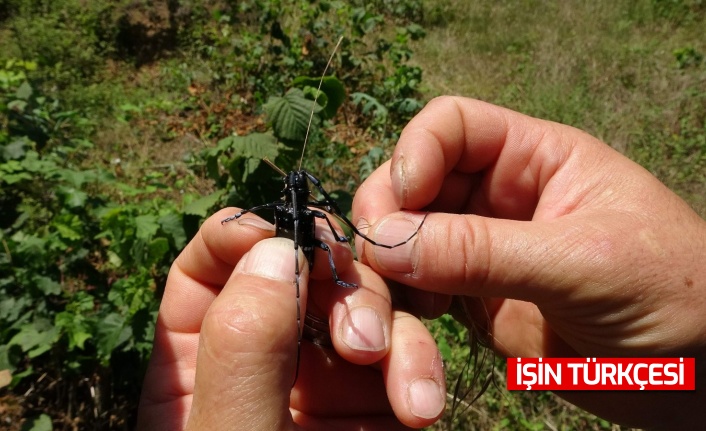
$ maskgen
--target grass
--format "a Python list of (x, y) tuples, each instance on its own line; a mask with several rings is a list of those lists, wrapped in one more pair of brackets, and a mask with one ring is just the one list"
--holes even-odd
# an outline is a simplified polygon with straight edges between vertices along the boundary
[[(427, 1), (425, 5), (426, 37), (415, 44), (413, 61), (424, 70), (424, 91), (426, 98), (447, 94), (477, 98), (534, 116), (571, 125), (593, 134), (644, 166), (690, 203), (702, 216), (706, 216), (706, 64), (703, 59), (706, 49), (703, 27), (706, 9), (702, 4), (694, 2), (638, 1), (547, 2), (533, 1), (511, 2), (472, 2), (450, 0), (442, 2)], [(491, 385), (485, 394), (451, 423), (446, 422), (433, 429), (551, 429), (613, 430), (622, 428), (584, 412), (549, 393), (509, 393), (504, 388), (504, 362), (496, 359), (495, 370), (486, 366), (486, 373), (495, 375), (497, 385)], [(447, 373), (456, 374), (464, 358), (457, 357), (447, 363)], [(431, 328), (441, 334), (437, 324), (430, 324)]]
[(706, 48), (702, 27), (706, 8), (698, 3), (650, 1), (538, 2), (468, 2), (451, 0), (444, 2), (426, 2), (427, 36), (416, 44), (414, 61), (424, 69), (425, 94), (429, 97), (444, 94), (468, 96), (505, 106), (530, 115), (571, 125), (591, 133), (642, 164), (693, 205), (701, 215), (706, 214), (706, 146), (704, 142), (706, 110), (706, 67), (703, 60)]

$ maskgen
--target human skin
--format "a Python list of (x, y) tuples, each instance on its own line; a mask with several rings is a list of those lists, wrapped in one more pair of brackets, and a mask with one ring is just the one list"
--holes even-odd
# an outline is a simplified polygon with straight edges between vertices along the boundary
[(359, 284), (357, 288), (344, 288), (333, 283), (326, 254), (319, 250), (311, 275), (301, 250), (299, 255), (301, 308), (302, 317), (308, 310), (329, 318), (334, 349), (323, 348), (302, 340), (297, 383), (292, 387), (297, 366), (297, 339), (294, 243), (288, 239), (274, 238), (274, 227), (253, 215), (222, 225), (220, 221), (240, 210), (231, 207), (210, 217), (171, 267), (158, 317), (153, 352), (143, 387), (138, 417), (138, 430), (394, 430), (424, 427), (436, 421), (443, 411), (446, 395), (442, 362), (433, 339), (418, 319), (404, 312), (393, 310), (386, 283), (368, 267), (354, 263), (349, 244), (336, 242), (327, 225), (317, 225), (317, 236), (331, 246), (339, 275), (346, 281)]
[(357, 240), (359, 259), (384, 277), (410, 287), (404, 291), (412, 309), (426, 315), (438, 315), (448, 308), (452, 297), (461, 298), (467, 312), (460, 316), (487, 331), (489, 344), (500, 354), (513, 357), (696, 357), (696, 391), (683, 392), (563, 392), (558, 395), (604, 418), (627, 425), (660, 429), (692, 429), (703, 426), (704, 384), (706, 365), (706, 223), (683, 201), (647, 171), (587, 133), (568, 126), (532, 118), (503, 108), (467, 98), (443, 97), (431, 101), (405, 128), (391, 158), (361, 185), (353, 202), (353, 221), (373, 240), (391, 244), (410, 235), (419, 225), (425, 212), (429, 214), (414, 240), (400, 248), (388, 250)]

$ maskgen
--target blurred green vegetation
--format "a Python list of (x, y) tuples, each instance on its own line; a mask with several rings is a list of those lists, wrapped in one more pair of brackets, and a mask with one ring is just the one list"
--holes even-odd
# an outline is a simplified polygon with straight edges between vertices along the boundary
[[(703, 37), (706, 7), (699, 1), (654, 0), (580, 3), (425, 1), (418, 0), (332, 1), (276, 0), (162, 1), (5, 0), (0, 6), (0, 366), (12, 372), (12, 381), (0, 394), (7, 429), (132, 429), (142, 375), (150, 350), (155, 318), (168, 267), (207, 215), (225, 204), (246, 207), (273, 200), (282, 186), (277, 174), (260, 162), (265, 154), (286, 171), (296, 166), (302, 142), (301, 112), (310, 111), (317, 81), (339, 36), (345, 36), (318, 101), (317, 115), (304, 164), (346, 203), (359, 183), (387, 158), (404, 124), (435, 94), (456, 94), (479, 98), (530, 114), (582, 128), (638, 161), (691, 203), (702, 215), (706, 214), (706, 42)], [(480, 377), (495, 376), (496, 385), (469, 407), (464, 399), (457, 415), (441, 421), (437, 429), (619, 429), (568, 404), (549, 393), (506, 393), (502, 360), (489, 358), (477, 371)], [(466, 331), (446, 317), (429, 323), (445, 358), (451, 391), (459, 373), (464, 386), (472, 384), (462, 366), (469, 360)]]
[(428, 36), (413, 45), (415, 52), (414, 62), (424, 69), (424, 94), (428, 97), (443, 94), (463, 95), (502, 105), (530, 115), (572, 125), (598, 137), (640, 163), (692, 204), (702, 216), (706, 214), (706, 62), (706, 40), (703, 36), (706, 8), (702, 1), (667, 0), (568, 2), (469, 2), (449, 0), (441, 2), (426, 2), (424, 26)]

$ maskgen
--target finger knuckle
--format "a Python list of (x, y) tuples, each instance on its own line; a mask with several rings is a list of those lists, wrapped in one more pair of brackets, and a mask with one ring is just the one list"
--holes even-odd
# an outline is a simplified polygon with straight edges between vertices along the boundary
[(234, 354), (257, 353), (268, 353), (279, 349), (283, 342), (290, 340), (291, 336), (285, 340), (285, 334), (290, 334), (291, 330), (287, 330), (277, 323), (283, 321), (267, 311), (269, 307), (259, 301), (251, 301), (246, 298), (240, 298), (236, 304), (214, 304), (205, 317), (202, 327), (201, 337), (211, 356), (225, 361), (232, 360)]

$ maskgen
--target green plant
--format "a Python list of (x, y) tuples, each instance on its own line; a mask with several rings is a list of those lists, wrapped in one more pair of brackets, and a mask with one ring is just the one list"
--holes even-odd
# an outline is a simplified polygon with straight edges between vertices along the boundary
[[(103, 382), (109, 385), (134, 385), (149, 357), (160, 294), (158, 286), (162, 284), (170, 264), (188, 240), (184, 223), (186, 211), (169, 201), (154, 196), (154, 189), (141, 189), (122, 183), (104, 169), (83, 169), (72, 164), (73, 154), (86, 149), (86, 141), (65, 136), (63, 125), (67, 120), (76, 123), (79, 113), (63, 111), (59, 102), (43, 96), (26, 80), (22, 69), (35, 66), (31, 63), (13, 62), (0, 71), (0, 100), (7, 132), (0, 136), (0, 200), (4, 209), (0, 225), (0, 368), (12, 372), (12, 387), (22, 385), (40, 372), (62, 377), (62, 385), (77, 385), (80, 380), (95, 373), (107, 375), (116, 361), (131, 361), (135, 366), (120, 370), (121, 379)], [(103, 410), (100, 421), (110, 416)]]
[(683, 69), (691, 66), (698, 67), (703, 62), (704, 56), (693, 47), (689, 46), (674, 50), (673, 53), (677, 62), (678, 69)]
[[(225, 202), (243, 207), (269, 201), (282, 192), (279, 175), (261, 161), (264, 155), (287, 171), (297, 167), (311, 110), (315, 112), (303, 166), (328, 182), (335, 176), (341, 190), (331, 192), (343, 207), (349, 206), (357, 172), (366, 176), (384, 156), (384, 147), (401, 129), (403, 120), (421, 106), (417, 92), (422, 70), (409, 64), (411, 41), (424, 33), (411, 23), (422, 12), (417, 0), (285, 2), (277, 0), (226, 1), (211, 5), (180, 3), (174, 15), (174, 51), (163, 50), (150, 57), (125, 45), (124, 9), (128, 3), (140, 5), (136, 13), (146, 12), (150, 2), (96, 2), (86, 7), (80, 1), (34, 2), (14, 0), (0, 8), (9, 14), (0, 20), (0, 203), (0, 369), (12, 371), (12, 389), (24, 407), (25, 429), (77, 422), (63, 411), (81, 417), (81, 426), (107, 428), (131, 423), (143, 368), (150, 351), (157, 309), (169, 265), (213, 208)], [(371, 95), (380, 107), (392, 107), (371, 127), (367, 113), (347, 101), (346, 92)], [(150, 155), (160, 154), (191, 132), (189, 150), (154, 166)], [(345, 35), (344, 42), (314, 104), (319, 77), (338, 35)], [(332, 133), (333, 124), (353, 128), (364, 139), (354, 144)], [(244, 118), (251, 121), (239, 135), (233, 125)], [(356, 170), (356, 154), (367, 154)], [(157, 9), (169, 2), (154, 2)], [(264, 115), (267, 124), (256, 124)]]
[(298, 77), (293, 83), (303, 88), (292, 88), (282, 97), (272, 96), (264, 106), (271, 131), (264, 133), (254, 133), (244, 136), (230, 136), (219, 141), (216, 147), (205, 150), (202, 157), (206, 160), (207, 173), (216, 183), (219, 189), (230, 191), (226, 202), (246, 208), (275, 199), (281, 190), (282, 185), (278, 173), (262, 161), (267, 158), (285, 171), (294, 170), (306, 137), (312, 142), (318, 137), (318, 124), (324, 119), (333, 117), (342, 102), (345, 91), (341, 82), (333, 76), (327, 76), (321, 88), (321, 93), (314, 103), (316, 88), (308, 84), (318, 83), (318, 79), (306, 77)]

